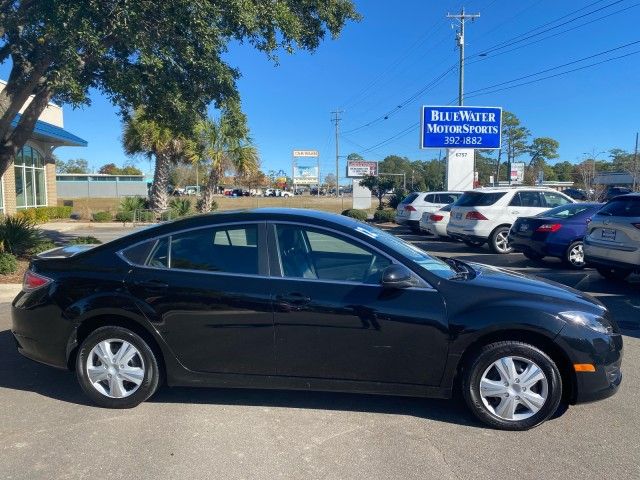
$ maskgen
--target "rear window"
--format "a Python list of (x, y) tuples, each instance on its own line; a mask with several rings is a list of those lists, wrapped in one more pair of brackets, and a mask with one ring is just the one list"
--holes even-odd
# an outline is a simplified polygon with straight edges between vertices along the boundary
[(413, 202), (419, 195), (419, 193), (413, 192), (415, 193), (411, 193), (404, 198), (401, 203), (404, 204), (408, 204)]
[(452, 204), (448, 204), (450, 205), (447, 205), (440, 209), (440, 211), (450, 212), (452, 207)]
[(626, 217), (640, 217), (640, 197), (632, 197), (626, 198), (622, 197), (613, 200), (606, 204), (598, 213), (600, 215)]
[(586, 204), (569, 204), (565, 205), (562, 205), (542, 213), (538, 214), (537, 217), (551, 218), (555, 218), (562, 219), (569, 218), (589, 210), (597, 209), (597, 207), (592, 205)]
[(492, 205), (495, 203), (507, 193), (505, 192), (493, 192), (489, 193), (477, 192), (466, 192), (456, 201), (455, 206), (460, 207), (465, 207), (488, 206)]

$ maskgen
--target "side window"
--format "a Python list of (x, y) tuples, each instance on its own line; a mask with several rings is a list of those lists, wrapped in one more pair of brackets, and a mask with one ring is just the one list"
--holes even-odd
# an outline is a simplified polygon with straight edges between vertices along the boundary
[(202, 229), (171, 236), (171, 255), (170, 268), (230, 273), (253, 274), (259, 274), (257, 239), (257, 226), (251, 225), (244, 227), (238, 227), (234, 226)]
[(521, 198), (520, 196), (520, 192), (515, 192), (515, 193), (509, 205), (512, 206), (522, 206)]
[(158, 240), (152, 250), (149, 256), (147, 263), (148, 266), (159, 268), (168, 268), (168, 239), (166, 236), (165, 238)]
[(542, 194), (545, 201), (546, 206), (552, 208), (563, 205), (571, 203), (563, 196), (553, 192), (543, 192)]
[(364, 248), (359, 244), (332, 233), (305, 227), (290, 225), (278, 225), (276, 229), (282, 272), (285, 277), (327, 280), (360, 282), (370, 284), (376, 284), (380, 283), (382, 272), (391, 262), (385, 257), (374, 253)]
[(432, 194), (429, 194), (425, 196), (424, 201), (430, 203), (437, 203), (436, 200), (436, 195)]
[(127, 249), (122, 252), (122, 255), (130, 262), (137, 265), (144, 265), (152, 249), (156, 244), (156, 240), (150, 240), (134, 246)]
[(522, 207), (543, 207), (541, 200), (539, 192), (531, 191), (519, 191), (521, 202)]

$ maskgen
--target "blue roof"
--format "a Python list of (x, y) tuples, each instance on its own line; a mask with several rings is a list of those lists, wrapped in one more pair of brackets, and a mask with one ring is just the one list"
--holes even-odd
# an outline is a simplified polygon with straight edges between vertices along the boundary
[[(87, 141), (75, 135), (60, 127), (38, 120), (35, 125), (33, 135), (36, 138), (61, 146), (82, 146), (84, 147), (88, 145)], [(22, 116), (18, 113), (10, 125), (15, 128)]]

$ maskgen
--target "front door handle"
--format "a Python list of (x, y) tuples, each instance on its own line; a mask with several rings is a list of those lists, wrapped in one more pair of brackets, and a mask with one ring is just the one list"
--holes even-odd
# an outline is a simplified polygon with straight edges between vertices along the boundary
[(145, 289), (159, 291), (168, 289), (168, 284), (164, 282), (155, 280), (148, 280), (146, 281), (142, 281), (134, 282), (134, 286), (145, 288)]
[(307, 304), (311, 302), (311, 298), (310, 297), (300, 293), (290, 293), (292, 294), (278, 295), (276, 297), (276, 301), (290, 304), (300, 306), (298, 305), (303, 305)]

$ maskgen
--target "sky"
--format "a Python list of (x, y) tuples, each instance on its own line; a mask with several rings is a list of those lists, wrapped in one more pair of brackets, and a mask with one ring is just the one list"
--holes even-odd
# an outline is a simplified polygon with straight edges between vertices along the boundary
[[(340, 177), (344, 176), (345, 157), (354, 151), (373, 161), (394, 154), (422, 160), (438, 157), (439, 151), (418, 149), (420, 105), (446, 105), (457, 102), (458, 82), (455, 22), (446, 18), (446, 13), (458, 13), (463, 4), (457, 1), (389, 0), (356, 0), (356, 6), (363, 19), (357, 23), (348, 23), (338, 39), (327, 38), (316, 52), (280, 53), (278, 66), (248, 45), (232, 45), (225, 59), (243, 73), (238, 86), (253, 138), (260, 152), (263, 170), (291, 170), (291, 152), (295, 149), (314, 149), (320, 152), (321, 175), (335, 171), (335, 134), (330, 112), (342, 109), (340, 127)], [(588, 151), (603, 159), (612, 147), (633, 151), (636, 131), (640, 130), (640, 53), (640, 34), (637, 23), (640, 3), (632, 0), (520, 0), (470, 0), (463, 5), (468, 13), (480, 13), (480, 18), (466, 26), (466, 105), (500, 106), (516, 114), (535, 137), (548, 136), (560, 141), (560, 161), (580, 161)], [(60, 148), (55, 152), (61, 159), (86, 158), (94, 169), (106, 163), (122, 164), (132, 160), (124, 154), (121, 144), (122, 125), (115, 108), (98, 92), (91, 92), (91, 105), (76, 109), (64, 107), (65, 128), (88, 141), (87, 148)], [(143, 158), (136, 159), (140, 168), (148, 172), (150, 165)], [(540, 81), (535, 80), (570, 70), (577, 71)], [(8, 77), (7, 65), (0, 66), (0, 78)], [(581, 67), (630, 54), (586, 69)], [(514, 89), (512, 85), (535, 81)], [(494, 89), (476, 91), (498, 84)]]

